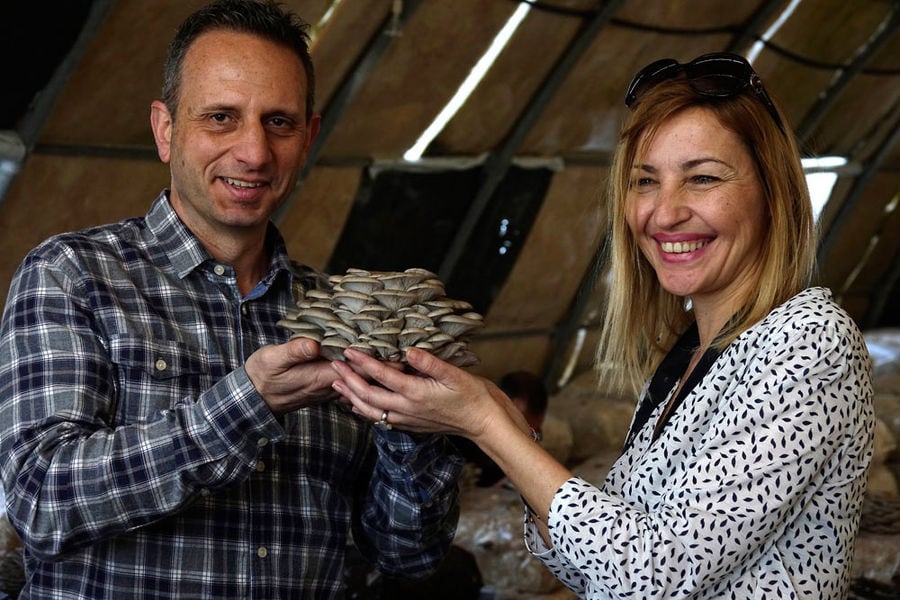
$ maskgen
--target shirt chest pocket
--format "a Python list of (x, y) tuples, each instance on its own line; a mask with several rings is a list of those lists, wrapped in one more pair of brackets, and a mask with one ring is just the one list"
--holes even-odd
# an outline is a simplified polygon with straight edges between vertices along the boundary
[(212, 361), (208, 351), (183, 342), (142, 338), (131, 336), (115, 336), (110, 341), (110, 357), (116, 372), (117, 401), (116, 416), (120, 423), (134, 423), (158, 417), (159, 411), (174, 408), (179, 402), (193, 402), (198, 394), (212, 385)]

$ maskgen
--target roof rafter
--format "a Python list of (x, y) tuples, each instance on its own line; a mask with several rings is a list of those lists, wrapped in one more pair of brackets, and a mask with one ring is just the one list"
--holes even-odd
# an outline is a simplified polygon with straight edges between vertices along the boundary
[(848, 66), (840, 70), (837, 78), (821, 96), (796, 129), (797, 136), (801, 143), (806, 143), (816, 127), (827, 112), (834, 104), (852, 80), (863, 68), (869, 58), (889, 41), (900, 24), (900, 3), (895, 2), (889, 17), (882, 24)]
[(550, 101), (601, 29), (607, 24), (624, 0), (608, 0), (594, 15), (591, 19), (584, 22), (581, 29), (565, 51), (553, 66), (526, 106), (510, 132), (497, 149), (491, 152), (485, 162), (483, 180), (439, 270), (439, 275), (445, 282), (450, 279), (474, 230), (492, 195), (509, 169), (513, 156)]
[(398, 29), (402, 27), (422, 2), (422, 0), (405, 0), (400, 6), (400, 13), (388, 13), (381, 26), (332, 97), (327, 107), (322, 113), (320, 130), (310, 150), (306, 163), (301, 171), (294, 189), (291, 195), (273, 216), (273, 222), (280, 224), (296, 199), (303, 181), (316, 163), (327, 141), (361, 87), (367, 81), (381, 57), (397, 36)]

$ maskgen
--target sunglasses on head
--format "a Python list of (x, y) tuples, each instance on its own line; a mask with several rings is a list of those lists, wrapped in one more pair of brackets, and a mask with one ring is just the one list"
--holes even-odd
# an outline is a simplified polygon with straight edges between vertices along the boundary
[(785, 128), (771, 99), (765, 90), (759, 77), (747, 60), (739, 55), (728, 53), (709, 53), (683, 64), (671, 58), (658, 60), (646, 66), (637, 73), (627, 88), (625, 103), (628, 108), (632, 108), (646, 91), (662, 82), (673, 78), (683, 73), (692, 89), (700, 96), (719, 98), (734, 97), (749, 88), (763, 103), (781, 131), (785, 134)]

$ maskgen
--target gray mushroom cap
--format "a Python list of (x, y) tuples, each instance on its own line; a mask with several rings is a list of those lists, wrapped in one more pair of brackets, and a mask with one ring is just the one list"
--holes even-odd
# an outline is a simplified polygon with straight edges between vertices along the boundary
[(290, 309), (276, 324), (291, 331), (292, 337), (307, 337), (319, 341), (321, 355), (328, 360), (343, 360), (343, 351), (350, 346), (382, 360), (404, 362), (407, 350), (414, 347), (422, 348), (457, 366), (469, 366), (478, 363), (478, 358), (467, 347), (473, 333), (483, 326), (483, 317), (473, 310), (471, 303), (446, 297), (443, 284), (435, 274), (425, 269), (412, 268), (402, 272), (378, 271), (351, 268), (343, 275), (329, 275), (327, 281), (330, 289), (298, 290), (295, 308)]

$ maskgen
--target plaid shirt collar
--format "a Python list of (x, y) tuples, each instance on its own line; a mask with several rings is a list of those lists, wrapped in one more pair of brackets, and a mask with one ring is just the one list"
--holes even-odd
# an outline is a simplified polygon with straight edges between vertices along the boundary
[[(169, 201), (170, 189), (164, 189), (155, 200), (147, 214), (146, 221), (150, 230), (159, 242), (161, 251), (166, 255), (180, 278), (184, 278), (205, 262), (214, 260), (197, 238), (180, 219)], [(269, 271), (261, 283), (268, 287), (278, 274), (285, 271), (292, 275), (293, 271), (283, 237), (271, 221), (268, 225), (265, 244), (270, 257)]]

